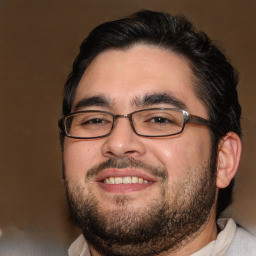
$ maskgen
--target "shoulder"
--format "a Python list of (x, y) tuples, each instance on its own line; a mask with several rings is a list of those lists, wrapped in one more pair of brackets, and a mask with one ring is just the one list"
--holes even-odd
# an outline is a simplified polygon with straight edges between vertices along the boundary
[(227, 250), (225, 255), (230, 256), (228, 255), (237, 256), (242, 256), (240, 255), (249, 256), (255, 256), (256, 254), (256, 237), (246, 230), (244, 228), (237, 226), (235, 234), (233, 239), (232, 242)]
[(87, 243), (82, 233), (71, 245), (69, 248), (68, 253), (69, 256), (90, 256), (90, 251)]

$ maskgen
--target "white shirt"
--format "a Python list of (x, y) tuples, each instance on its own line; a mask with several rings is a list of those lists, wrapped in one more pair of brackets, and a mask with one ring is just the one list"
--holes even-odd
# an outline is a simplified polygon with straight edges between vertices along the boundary
[[(255, 237), (243, 228), (237, 226), (235, 222), (231, 219), (220, 219), (216, 222), (218, 226), (221, 231), (218, 235), (216, 239), (195, 253), (190, 256), (256, 256), (256, 237)], [(70, 256), (91, 256), (89, 248), (87, 243), (83, 235), (80, 235), (72, 244), (69, 249), (68, 254)]]

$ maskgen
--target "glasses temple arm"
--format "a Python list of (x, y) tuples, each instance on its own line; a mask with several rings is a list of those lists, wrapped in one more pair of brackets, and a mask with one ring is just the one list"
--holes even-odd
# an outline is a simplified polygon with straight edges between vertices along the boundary
[(185, 122), (190, 122), (196, 124), (204, 125), (209, 127), (213, 129), (220, 134), (221, 134), (221, 132), (219, 128), (217, 127), (215, 123), (211, 121), (198, 116), (193, 115), (189, 115), (188, 117), (187, 115), (187, 121)]

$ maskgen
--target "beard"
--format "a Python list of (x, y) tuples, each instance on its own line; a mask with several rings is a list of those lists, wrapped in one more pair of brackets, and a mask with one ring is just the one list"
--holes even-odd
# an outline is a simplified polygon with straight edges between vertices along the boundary
[(89, 180), (106, 168), (141, 168), (150, 173), (160, 178), (159, 193), (148, 202), (145, 198), (145, 205), (140, 207), (130, 207), (131, 197), (124, 195), (117, 195), (113, 196), (113, 201), (114, 207), (107, 211), (98, 201), (89, 186), (81, 187), (69, 180), (65, 179), (65, 168), (64, 171), (64, 178), (71, 217), (82, 230), (84, 236), (89, 244), (102, 255), (109, 256), (142, 256), (146, 255), (149, 256), (158, 255), (165, 252), (175, 251), (180, 247), (192, 240), (199, 234), (202, 227), (208, 220), (214, 205), (216, 196), (216, 188), (215, 184), (216, 176), (216, 161), (209, 161), (200, 167), (194, 170), (185, 170), (181, 178), (173, 182), (171, 187), (167, 184), (168, 178), (168, 171), (164, 168), (155, 167), (131, 158), (123, 159), (111, 159), (89, 169), (86, 178), (86, 183), (90, 184)]

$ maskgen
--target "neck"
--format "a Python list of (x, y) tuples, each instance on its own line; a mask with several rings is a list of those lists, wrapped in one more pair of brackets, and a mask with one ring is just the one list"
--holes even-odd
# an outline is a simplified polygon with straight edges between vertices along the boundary
[(158, 256), (186, 256), (191, 255), (195, 253), (204, 247), (212, 241), (216, 240), (218, 234), (216, 220), (215, 215), (210, 217), (205, 225), (201, 227), (201, 228), (189, 241), (185, 241), (185, 243), (183, 244), (175, 251), (160, 255)]

